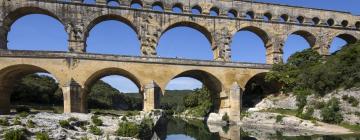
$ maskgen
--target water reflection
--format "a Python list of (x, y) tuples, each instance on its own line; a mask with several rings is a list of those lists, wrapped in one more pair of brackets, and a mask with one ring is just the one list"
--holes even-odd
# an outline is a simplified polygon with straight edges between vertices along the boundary
[(313, 135), (310, 133), (299, 132), (295, 130), (291, 131), (287, 130), (278, 130), (270, 128), (266, 128), (260, 129), (256, 127), (242, 126), (240, 129), (240, 126), (233, 126), (223, 127), (215, 125), (208, 125), (202, 121), (196, 120), (184, 120), (177, 118), (170, 118), (161, 120), (161, 123), (157, 126), (156, 135), (153, 139), (167, 140), (360, 140), (360, 135), (354, 135), (332, 136), (298, 136), (301, 135)]

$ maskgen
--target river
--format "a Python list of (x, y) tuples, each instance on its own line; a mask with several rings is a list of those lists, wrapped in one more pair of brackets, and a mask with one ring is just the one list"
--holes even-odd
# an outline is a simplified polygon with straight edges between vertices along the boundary
[(156, 135), (162, 140), (360, 140), (360, 135), (358, 134), (347, 135), (329, 136), (323, 136), (319, 135), (313, 136), (294, 136), (294, 132), (286, 132), (286, 130), (279, 132), (280, 131), (273, 132), (265, 130), (257, 130), (246, 128), (240, 128), (240, 126), (223, 127), (215, 126), (210, 126), (206, 125), (203, 121), (195, 120), (183, 120), (179, 118), (169, 118), (163, 120), (158, 126), (156, 130)]

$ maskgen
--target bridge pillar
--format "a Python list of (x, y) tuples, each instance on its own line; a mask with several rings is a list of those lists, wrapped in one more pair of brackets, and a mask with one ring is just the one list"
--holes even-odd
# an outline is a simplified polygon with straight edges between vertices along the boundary
[[(326, 35), (321, 35), (317, 37), (315, 44), (313, 47), (313, 49), (317, 51), (320, 55), (329, 55), (329, 51), (332, 39), (333, 38), (328, 37), (330, 36), (328, 35), (325, 34)], [(325, 33), (321, 33), (323, 34)]]
[(156, 49), (159, 37), (161, 36), (161, 28), (159, 24), (156, 20), (154, 16), (150, 15), (149, 16), (145, 16), (141, 19), (142, 21), (140, 26), (139, 37), (141, 45), (141, 50), (142, 56), (156, 56), (157, 54)]
[(0, 115), (9, 114), (10, 112), (10, 100), (12, 89), (11, 87), (4, 85), (0, 84)]
[(240, 115), (242, 103), (242, 93), (243, 95), (241, 88), (238, 84), (239, 83), (234, 82), (234, 83), (230, 89), (229, 94), (230, 107), (229, 114), (229, 118), (231, 122), (235, 123), (240, 122)]
[(150, 83), (145, 85), (144, 88), (144, 94), (143, 92), (144, 100), (144, 104), (143, 111), (147, 111), (145, 112), (151, 111), (151, 110), (160, 108), (160, 102), (161, 90), (159, 86), (154, 82), (152, 82)]
[(232, 35), (230, 31), (227, 27), (223, 27), (222, 29), (217, 31), (214, 37), (213, 50), (214, 56), (214, 60), (223, 61), (231, 61), (231, 49), (230, 47)]
[(69, 37), (68, 44), (69, 45), (68, 48), (70, 52), (81, 53), (87, 52), (86, 51), (86, 44), (84, 32), (84, 24), (80, 23), (68, 23), (66, 27), (66, 31), (67, 31)]
[(8, 44), (7, 38), (7, 34), (9, 30), (10, 29), (8, 29), (4, 27), (0, 27), (0, 51), (1, 49), (6, 50), (7, 48), (7, 42)]
[(82, 113), (87, 113), (86, 97), (84, 96), (84, 92), (82, 88), (76, 81), (72, 80), (70, 80), (70, 82), (64, 86), (62, 88), (64, 99), (64, 113), (69, 113), (73, 112)]
[(272, 39), (267, 42), (266, 47), (266, 63), (269, 64), (273, 64), (282, 63), (283, 61), (283, 53), (284, 39), (280, 37), (273, 37)]

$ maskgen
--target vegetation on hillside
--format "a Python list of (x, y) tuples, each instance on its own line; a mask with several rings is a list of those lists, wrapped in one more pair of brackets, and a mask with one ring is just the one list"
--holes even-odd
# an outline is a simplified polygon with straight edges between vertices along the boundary
[[(297, 95), (298, 116), (309, 119), (314, 109), (308, 109), (307, 112), (303, 113), (303, 109), (307, 104), (307, 96), (310, 95), (323, 96), (330, 92), (340, 88), (344, 88), (346, 89), (354, 87), (360, 87), (360, 43), (345, 46), (340, 50), (327, 57), (322, 56), (312, 49), (308, 49), (301, 52), (298, 52), (292, 55), (285, 64), (275, 64), (270, 72), (266, 76), (266, 81), (275, 80), (283, 84), (282, 90), (286, 93), (292, 93)], [(319, 104), (316, 108), (321, 110), (321, 116), (323, 117), (323, 121), (330, 123), (340, 123), (343, 119), (340, 112), (339, 103), (339, 99), (333, 98), (327, 103)], [(352, 100), (347, 101), (355, 106), (359, 103), (351, 99)]]

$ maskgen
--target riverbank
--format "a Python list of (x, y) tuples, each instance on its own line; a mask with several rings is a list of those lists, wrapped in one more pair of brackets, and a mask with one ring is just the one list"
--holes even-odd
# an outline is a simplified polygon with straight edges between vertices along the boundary
[[(141, 122), (146, 119), (150, 119), (155, 126), (157, 123), (164, 115), (163, 111), (159, 110), (156, 110), (151, 112), (139, 112), (126, 114), (117, 116), (113, 115), (105, 115), (103, 114), (99, 115), (91, 113), (90, 114), (72, 113), (58, 114), (45, 112), (27, 115), (24, 113), (16, 115), (1, 115), (0, 128), (0, 132), (4, 132), (0, 134), (0, 139), (4, 139), (5, 135), (13, 130), (21, 130), (25, 137), (32, 139), (35, 139), (39, 134), (48, 135), (49, 138), (54, 139), (122, 139), (136, 139), (134, 138), (118, 136), (117, 132), (119, 128), (119, 123), (124, 122), (129, 122), (140, 125)], [(153, 132), (154, 127), (149, 129)]]

